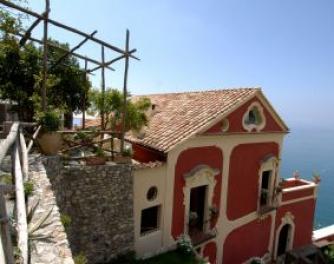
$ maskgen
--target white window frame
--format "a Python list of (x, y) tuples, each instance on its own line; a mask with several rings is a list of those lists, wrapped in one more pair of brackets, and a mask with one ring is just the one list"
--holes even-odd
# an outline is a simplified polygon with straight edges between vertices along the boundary
[[(249, 132), (251, 132), (254, 130), (256, 130), (258, 132), (262, 130), (265, 127), (266, 123), (266, 119), (264, 113), (264, 111), (262, 105), (258, 102), (252, 102), (254, 103), (250, 104), (243, 116), (242, 121), (242, 125), (245, 130)], [(248, 118), (249, 113), (253, 108), (257, 108), (261, 116), (262, 122), (259, 124), (247, 124), (246, 121)]]
[(289, 224), (291, 228), (288, 233), (288, 242), (286, 250), (287, 251), (291, 250), (293, 247), (293, 246), (295, 231), (294, 215), (290, 212), (286, 212), (284, 216), (284, 217), (281, 218), (281, 223), (276, 232), (275, 244), (274, 257), (275, 261), (278, 257), (277, 254), (278, 252), (279, 236), (282, 229), (286, 224)]
[(204, 220), (203, 232), (207, 232), (210, 231), (210, 224), (208, 220), (210, 219), (210, 208), (213, 206), (212, 201), (214, 193), (214, 189), (216, 184), (215, 176), (219, 174), (219, 169), (214, 169), (206, 165), (198, 165), (192, 170), (184, 175), (185, 185), (183, 189), (184, 197), (184, 204), (185, 208), (184, 217), (184, 230), (187, 235), (189, 232), (189, 221), (190, 199), (190, 195), (191, 189), (202, 186), (207, 186), (205, 201), (204, 211), (204, 215), (203, 222)]
[[(258, 202), (257, 209), (258, 207), (258, 212), (261, 212), (261, 209), (275, 205), (274, 204), (274, 199), (273, 195), (275, 195), (275, 188), (277, 184), (277, 177), (278, 159), (274, 156), (270, 156), (270, 157), (263, 161), (260, 168), (259, 172), (258, 193)], [(271, 173), (269, 181), (268, 196), (270, 196), (266, 199), (270, 199), (266, 205), (261, 205), (262, 182), (263, 172), (265, 172), (266, 171), (271, 171)]]

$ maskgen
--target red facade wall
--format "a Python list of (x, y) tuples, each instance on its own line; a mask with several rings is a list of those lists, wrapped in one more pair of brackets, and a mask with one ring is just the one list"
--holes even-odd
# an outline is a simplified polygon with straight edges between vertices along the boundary
[[(310, 199), (300, 202), (294, 203), (280, 207), (277, 211), (276, 218), (276, 226), (275, 224), (276, 232), (280, 225), (282, 220), (281, 220), (287, 212), (291, 212), (294, 217), (295, 230), (293, 246), (295, 248), (303, 246), (308, 244), (312, 242), (312, 238), (313, 222), (315, 206), (315, 199)], [(277, 232), (274, 233), (277, 235)]]
[[(279, 132), (283, 131), (283, 130), (279, 124), (278, 124), (270, 113), (265, 107), (257, 98), (253, 98), (246, 103), (230, 114), (227, 118), (229, 121), (229, 127), (228, 132), (245, 132), (247, 131), (243, 128), (242, 123), (243, 116), (247, 110), (250, 105), (254, 102), (258, 102), (263, 107), (266, 120), (266, 125), (262, 131), (267, 132)], [(221, 133), (221, 122), (219, 122), (213, 126), (204, 133)]]
[(175, 169), (174, 195), (173, 204), (172, 232), (173, 237), (176, 239), (184, 232), (184, 223), (185, 221), (184, 216), (185, 212), (183, 188), (185, 185), (184, 174), (190, 171), (198, 165), (207, 165), (220, 171), (219, 175), (215, 176), (216, 184), (214, 191), (213, 204), (220, 208), (220, 201), (222, 178), (222, 172), (223, 156), (222, 151), (218, 148), (214, 146), (203, 147), (191, 148), (184, 151), (178, 157)]
[(246, 261), (250, 258), (256, 256), (262, 257), (268, 250), (270, 235), (271, 224), (272, 220), (270, 216), (262, 220), (256, 220), (241, 227), (237, 229), (232, 231), (227, 237), (224, 244), (223, 253), (223, 264), (237, 264), (242, 263)]
[(132, 146), (133, 152), (133, 158), (141, 162), (147, 162), (160, 160), (158, 161), (164, 161), (165, 159), (164, 155), (161, 153), (155, 150), (152, 150), (148, 148), (146, 148), (138, 144), (134, 144), (133, 142)]
[(266, 156), (271, 155), (278, 157), (279, 151), (279, 145), (275, 143), (255, 143), (253, 144), (241, 144), (233, 149), (230, 159), (230, 172), (228, 186), (227, 211), (227, 216), (230, 220), (234, 220), (257, 210), (259, 186), (259, 171), (261, 164), (261, 162)]
[(314, 187), (310, 188), (301, 190), (298, 190), (286, 193), (283, 193), (282, 197), (282, 201), (284, 201), (296, 199), (305, 197), (310, 196), (314, 194)]
[(209, 242), (209, 243), (205, 245), (203, 252), (203, 256), (205, 259), (207, 256), (210, 263), (210, 264), (214, 264), (218, 263), (216, 261), (217, 247), (215, 242)]

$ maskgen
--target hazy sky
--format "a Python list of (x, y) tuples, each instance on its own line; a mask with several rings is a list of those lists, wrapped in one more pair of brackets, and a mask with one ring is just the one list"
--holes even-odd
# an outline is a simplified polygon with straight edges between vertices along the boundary
[[(129, 88), (132, 93), (137, 94), (200, 90), (231, 87), (261, 87), (274, 106), (290, 126), (300, 125), (307, 126), (322, 126), (334, 130), (333, 108), (334, 104), (334, 0), (209, 0), (203, 1), (191, 0), (97, 0), (93, 1), (73, 0), (51, 0), (51, 17), (87, 32), (98, 30), (98, 37), (119, 46), (123, 46), (126, 27), (131, 30), (131, 47), (138, 49), (137, 56), (141, 58), (141, 62), (131, 61), (129, 77)], [(51, 27), (50, 32), (52, 37), (75, 45), (82, 38)], [(117, 72), (108, 72), (107, 86), (121, 87), (123, 75), (123, 64), (117, 64)], [(78, 51), (98, 59), (101, 51), (99, 46), (90, 44)], [(44, 0), (30, 0), (30, 8), (42, 12)], [(94, 86), (99, 86), (99, 71), (93, 79)], [(108, 59), (117, 55), (107, 52)]]

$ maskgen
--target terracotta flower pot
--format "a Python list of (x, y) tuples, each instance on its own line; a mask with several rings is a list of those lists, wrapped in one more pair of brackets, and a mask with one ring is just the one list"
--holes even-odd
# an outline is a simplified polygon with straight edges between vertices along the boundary
[(94, 166), (95, 165), (104, 165), (106, 163), (106, 159), (105, 157), (95, 156), (90, 156), (92, 157), (86, 157), (86, 159), (85, 157), (86, 165)]
[(61, 148), (62, 146), (62, 138), (60, 134), (56, 132), (50, 132), (42, 134), (38, 139), (38, 142), (40, 146), (42, 153), (46, 155), (56, 155)]

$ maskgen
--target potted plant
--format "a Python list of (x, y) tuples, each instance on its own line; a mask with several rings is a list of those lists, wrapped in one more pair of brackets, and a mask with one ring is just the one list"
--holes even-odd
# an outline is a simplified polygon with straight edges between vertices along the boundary
[(121, 153), (115, 157), (115, 162), (122, 163), (131, 163), (132, 159), (132, 157), (133, 153), (131, 148), (125, 148), (122, 153)]
[(57, 133), (58, 128), (59, 129), (61, 122), (60, 115), (59, 111), (55, 110), (48, 110), (48, 111), (40, 113), (38, 116), (38, 122), (41, 126), (42, 127), (41, 131), (42, 131), (40, 136), (38, 137), (38, 141), (40, 148), (42, 152), (43, 153), (47, 155), (56, 155), (61, 148), (62, 144), (62, 139), (61, 134)]
[(104, 165), (106, 162), (106, 158), (103, 149), (99, 147), (97, 147), (95, 151), (96, 156), (90, 156), (85, 158), (86, 164), (87, 165)]

